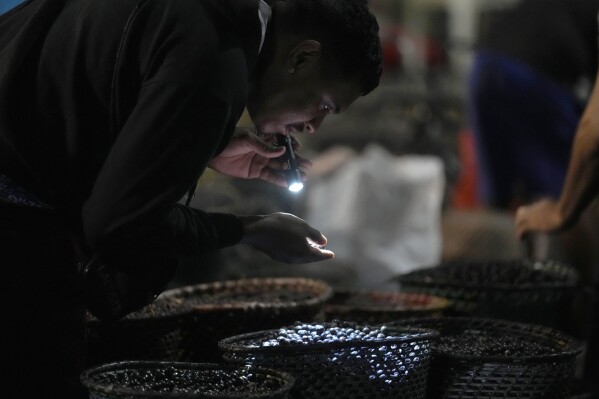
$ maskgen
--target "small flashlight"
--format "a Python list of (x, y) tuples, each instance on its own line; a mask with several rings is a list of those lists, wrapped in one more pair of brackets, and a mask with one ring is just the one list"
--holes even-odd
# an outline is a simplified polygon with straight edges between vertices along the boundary
[(303, 187), (302, 179), (300, 170), (298, 169), (297, 162), (293, 148), (293, 144), (292, 139), (290, 135), (282, 134), (278, 134), (278, 144), (281, 146), (285, 146), (286, 150), (285, 154), (283, 156), (286, 162), (288, 167), (285, 173), (288, 185), (289, 191), (295, 192), (299, 192)]

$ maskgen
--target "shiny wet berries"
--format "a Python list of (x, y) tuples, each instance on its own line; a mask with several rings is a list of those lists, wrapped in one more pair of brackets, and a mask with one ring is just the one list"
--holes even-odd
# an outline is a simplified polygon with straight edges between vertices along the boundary
[(317, 324), (306, 324), (298, 323), (289, 327), (279, 329), (278, 332), (267, 339), (261, 342), (260, 346), (264, 347), (284, 345), (302, 345), (339, 342), (366, 341), (379, 341), (392, 337), (387, 335), (387, 327), (355, 326), (347, 323), (339, 322), (337, 323), (329, 323), (325, 325)]

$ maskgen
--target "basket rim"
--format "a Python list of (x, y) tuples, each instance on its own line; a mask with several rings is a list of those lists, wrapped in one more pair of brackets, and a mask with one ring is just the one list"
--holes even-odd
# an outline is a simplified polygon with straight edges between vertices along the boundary
[[(583, 351), (583, 346), (582, 342), (556, 329), (536, 324), (526, 323), (502, 319), (485, 318), (477, 317), (448, 317), (436, 318), (426, 317), (424, 318), (412, 318), (399, 321), (393, 324), (399, 326), (410, 326), (409, 322), (437, 321), (442, 323), (445, 320), (453, 322), (472, 322), (491, 323), (497, 326), (504, 326), (506, 333), (509, 327), (533, 327), (538, 331), (546, 332), (550, 337), (566, 341), (567, 349), (560, 353), (542, 355), (514, 357), (494, 355), (486, 356), (450, 353), (437, 350), (433, 345), (430, 350), (437, 356), (453, 360), (460, 360), (478, 363), (494, 363), (525, 364), (544, 363), (548, 361), (558, 360), (575, 357)], [(535, 336), (523, 330), (523, 335)], [(439, 336), (443, 336), (437, 329)]]
[(154, 314), (145, 313), (143, 310), (156, 305), (157, 301), (165, 300), (162, 298), (156, 298), (153, 302), (137, 310), (130, 313), (118, 320), (113, 322), (102, 322), (90, 312), (88, 310), (88, 317), (86, 320), (86, 325), (104, 325), (112, 327), (126, 325), (134, 325), (137, 323), (146, 323), (150, 320), (170, 321), (176, 323), (179, 318), (189, 313), (189, 310), (182, 306), (170, 309), (168, 312), (158, 312)]
[[(387, 326), (389, 330), (401, 331), (411, 334), (406, 336), (367, 341), (361, 340), (352, 340), (329, 342), (322, 342), (311, 344), (294, 344), (264, 347), (239, 346), (238, 342), (241, 342), (273, 334), (279, 331), (279, 329), (274, 329), (259, 331), (237, 335), (220, 340), (218, 343), (218, 348), (227, 353), (248, 354), (300, 354), (316, 352), (322, 352), (326, 350), (354, 348), (358, 347), (361, 348), (385, 346), (390, 345), (413, 341), (420, 341), (436, 339), (440, 335), (438, 331), (431, 329), (415, 327), (391, 327)], [(325, 326), (331, 323), (319, 323)], [(364, 325), (357, 325), (358, 328)]]
[[(477, 290), (511, 291), (516, 292), (548, 289), (563, 288), (575, 289), (580, 284), (578, 275), (576, 271), (565, 263), (559, 261), (549, 260), (528, 261), (525, 259), (512, 259), (510, 260), (472, 261), (466, 261), (462, 262), (456, 261), (447, 262), (412, 271), (395, 277), (396, 282), (409, 286), (465, 288)], [(453, 279), (438, 278), (433, 281), (423, 281), (421, 277), (415, 277), (415, 275), (449, 267), (456, 264), (482, 265), (490, 263), (507, 264), (515, 262), (546, 265), (550, 264), (564, 269), (568, 277), (568, 281), (545, 282), (539, 283), (524, 283), (517, 285), (506, 283), (480, 283), (464, 282)]]
[(433, 282), (427, 282), (412, 280), (398, 280), (399, 282), (407, 287), (414, 287), (418, 286), (423, 287), (445, 287), (471, 289), (476, 291), (487, 290), (500, 291), (521, 292), (562, 288), (574, 290), (578, 287), (578, 283), (572, 283), (568, 284), (562, 283), (545, 283), (534, 285), (528, 283), (517, 286), (506, 284), (498, 284), (490, 285), (486, 284), (464, 283), (460, 283), (455, 281), (445, 280), (446, 281), (440, 280)]
[(334, 299), (336, 294), (355, 296), (374, 296), (398, 298), (417, 297), (428, 298), (431, 302), (425, 306), (410, 308), (409, 305), (405, 306), (398, 303), (388, 307), (372, 305), (352, 305), (328, 303), (324, 303), (324, 311), (329, 312), (348, 311), (375, 312), (422, 311), (431, 311), (448, 309), (453, 304), (450, 299), (435, 295), (431, 295), (426, 293), (400, 292), (392, 292), (376, 291), (361, 289), (355, 290), (333, 290), (333, 296), (329, 299)]
[(302, 285), (308, 287), (310, 286), (319, 288), (320, 292), (309, 298), (297, 301), (279, 302), (243, 301), (224, 304), (199, 304), (189, 307), (185, 307), (185, 313), (191, 313), (206, 312), (226, 310), (244, 310), (256, 308), (266, 309), (289, 308), (305, 306), (317, 306), (328, 300), (333, 295), (333, 290), (331, 286), (323, 280), (299, 277), (284, 277), (264, 278), (257, 277), (250, 278), (226, 280), (185, 286), (168, 290), (162, 293), (158, 298), (171, 299), (184, 299), (190, 296), (194, 296), (202, 292), (248, 286), (257, 286), (266, 288), (277, 284), (281, 285), (288, 284)]
[(247, 398), (248, 393), (230, 393), (219, 395), (213, 395), (200, 392), (174, 392), (174, 393), (151, 391), (141, 391), (131, 388), (119, 386), (99, 384), (92, 381), (93, 375), (108, 371), (113, 371), (123, 368), (130, 368), (139, 367), (144, 368), (161, 367), (178, 367), (181, 369), (204, 370), (237, 370), (245, 368), (251, 368), (254, 372), (264, 373), (277, 379), (283, 382), (283, 385), (276, 390), (269, 392), (251, 394), (255, 399), (265, 398), (286, 392), (292, 389), (296, 379), (290, 374), (286, 372), (258, 366), (249, 365), (241, 366), (233, 364), (178, 362), (177, 361), (133, 360), (107, 363), (87, 369), (81, 373), (80, 378), (81, 383), (90, 391), (100, 392), (105, 394), (126, 395), (132, 397), (155, 398), (175, 398), (179, 399), (198, 398), (212, 399), (225, 398), (230, 399), (241, 398)]

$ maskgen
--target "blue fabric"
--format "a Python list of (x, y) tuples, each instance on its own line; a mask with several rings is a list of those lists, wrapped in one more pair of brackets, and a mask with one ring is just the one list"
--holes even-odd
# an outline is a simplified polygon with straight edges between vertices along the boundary
[(482, 198), (487, 204), (502, 207), (508, 207), (518, 201), (528, 201), (542, 196), (559, 197), (565, 177), (574, 135), (583, 107), (570, 92), (521, 62), (499, 54), (485, 51), (476, 54), (469, 81), (469, 96), (472, 128), (474, 133), (479, 163), (480, 185)]
[(0, 0), (0, 15), (8, 11), (24, 1), (25, 0)]
[(49, 208), (49, 206), (31, 194), (16, 185), (7, 177), (1, 174), (0, 175), (0, 201), (8, 202), (13, 204), (18, 205), (42, 208)]

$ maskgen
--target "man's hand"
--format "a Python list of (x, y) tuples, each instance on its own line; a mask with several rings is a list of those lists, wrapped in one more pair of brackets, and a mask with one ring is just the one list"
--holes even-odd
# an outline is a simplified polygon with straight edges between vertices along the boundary
[(544, 199), (527, 206), (522, 206), (517, 209), (515, 220), (517, 236), (522, 239), (529, 233), (537, 232), (548, 233), (556, 232), (565, 228), (564, 220), (561, 216), (557, 202), (549, 199)]
[[(269, 135), (263, 138), (258, 137), (251, 129), (238, 129), (226, 148), (208, 163), (209, 167), (222, 174), (234, 177), (250, 179), (259, 178), (282, 187), (288, 187), (284, 174), (286, 163), (279, 158), (285, 153), (285, 148), (276, 144), (275, 135)], [(305, 171), (313, 165), (310, 161), (296, 154), (297, 161), (305, 181)]]
[(240, 217), (244, 226), (244, 235), (241, 242), (249, 245), (269, 256), (274, 260), (287, 263), (310, 263), (334, 258), (334, 253), (323, 248), (327, 242), (326, 238), (317, 230), (301, 219), (293, 215), (285, 213), (275, 213), (270, 215), (260, 216), (250, 216)]

